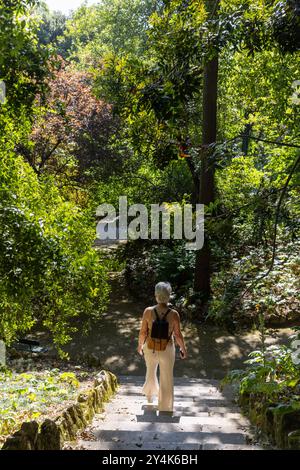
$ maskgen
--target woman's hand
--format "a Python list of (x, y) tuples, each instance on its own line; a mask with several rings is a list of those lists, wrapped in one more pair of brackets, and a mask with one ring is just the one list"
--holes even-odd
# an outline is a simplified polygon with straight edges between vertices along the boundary
[(141, 354), (139, 355), (143, 356), (143, 347), (142, 346), (138, 346), (137, 350), (138, 354)]
[(181, 359), (186, 359), (187, 357), (187, 351), (186, 349), (184, 340), (181, 332), (180, 325), (180, 318), (178, 312), (174, 311), (174, 322), (173, 331), (175, 338), (176, 342), (180, 349), (180, 355)]
[(180, 349), (180, 353), (181, 359), (186, 359), (187, 357), (187, 352), (185, 348), (184, 349)]

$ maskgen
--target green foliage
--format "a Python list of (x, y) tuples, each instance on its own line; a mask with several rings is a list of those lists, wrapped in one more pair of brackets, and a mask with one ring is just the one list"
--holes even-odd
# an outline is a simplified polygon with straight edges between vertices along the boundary
[[(38, 24), (32, 14), (32, 8), (36, 5), (36, 0), (13, 0), (9, 1), (1, 2), (0, 7), (1, 26), (0, 35), (0, 79), (4, 81), (6, 85), (6, 107), (15, 115), (23, 108), (30, 108), (37, 92), (41, 91), (44, 87), (44, 80), (48, 73), (48, 69), (47, 62), (49, 57), (47, 50), (39, 45), (37, 39), (36, 35)], [(0, 129), (1, 127), (1, 118), (2, 110), (0, 107)]]
[(266, 248), (253, 248), (243, 255), (233, 252), (220, 270), (213, 275), (212, 282), (213, 296), (210, 302), (208, 318), (216, 322), (229, 324), (237, 326), (241, 324), (257, 324), (258, 313), (262, 313), (267, 322), (277, 324), (294, 321), (298, 318), (299, 313), (300, 299), (298, 286), (299, 268), (298, 242), (284, 239), (280, 236), (277, 248), (277, 255), (274, 268), (268, 276), (258, 280), (254, 287), (235, 304), (236, 298), (252, 283), (254, 279), (258, 279), (262, 276), (270, 262), (270, 257)]
[(122, 260), (126, 260), (125, 276), (129, 286), (135, 294), (149, 300), (153, 297), (153, 286), (158, 282), (168, 280), (171, 284), (176, 296), (173, 300), (175, 301), (192, 286), (194, 261), (195, 261), (195, 252), (186, 250), (185, 245), (182, 241), (170, 241), (172, 242), (154, 244), (150, 242), (138, 240), (128, 243), (119, 255)]
[(35, 14), (39, 23), (39, 26), (37, 34), (38, 38), (40, 44), (45, 45), (49, 45), (54, 52), (63, 57), (66, 58), (69, 52), (71, 45), (71, 40), (63, 35), (66, 29), (66, 21), (69, 18), (60, 11), (50, 11), (45, 3), (38, 4), (35, 10)]
[[(290, 100), (293, 92), (292, 85), (293, 81), (297, 80), (299, 67), (299, 54), (283, 56), (277, 49), (257, 52), (254, 57), (250, 57), (244, 52), (238, 52), (232, 53), (225, 50), (221, 56), (220, 65), (220, 122), (221, 136), (227, 139), (231, 139), (244, 132), (247, 125), (250, 126), (250, 136), (256, 136), (285, 143), (294, 143), (299, 132), (299, 107)], [(261, 170), (265, 165), (271, 175), (279, 173), (295, 154), (295, 150), (285, 148), (280, 146), (270, 145), (264, 142), (254, 141), (250, 138), (248, 151), (254, 156), (256, 167)]]
[(93, 319), (98, 318), (105, 306), (108, 290), (106, 279), (107, 275), (98, 253), (91, 248), (94, 237), (94, 222), (75, 205), (62, 199), (52, 179), (39, 180), (28, 164), (23, 162), (22, 158), (7, 154), (4, 147), (0, 153), (1, 162), (0, 179), (0, 217), (2, 230), (0, 236), (0, 270), (1, 274), (0, 289), (1, 294), (0, 311), (0, 335), (8, 342), (27, 331), (36, 323), (46, 326), (53, 334), (54, 341), (58, 347), (68, 341), (75, 328), (73, 318), (80, 317), (82, 322), (81, 328), (87, 327)]
[[(14, 339), (25, 334), (36, 324), (49, 330), (52, 334), (55, 345), (59, 348), (68, 341), (79, 326), (83, 331), (102, 314), (108, 296), (107, 271), (98, 253), (92, 247), (95, 234), (95, 223), (88, 210), (84, 211), (69, 199), (64, 198), (54, 177), (45, 175), (39, 178), (32, 168), (19, 154), (20, 144), (26, 142), (28, 151), (33, 149), (28, 136), (32, 131), (33, 104), (39, 93), (39, 101), (42, 109), (46, 80), (49, 76), (48, 49), (38, 42), (37, 33), (38, 21), (33, 9), (37, 2), (16, 0), (0, 4), (0, 15), (2, 19), (0, 54), (0, 78), (5, 81), (7, 94), (5, 105), (0, 104), (0, 225), (0, 337), (9, 343)], [(55, 139), (61, 139), (61, 130), (57, 130), (48, 137), (54, 146)], [(49, 122), (44, 119), (41, 129), (45, 128)], [(38, 162), (44, 155), (34, 155)]]
[[(3, 229), (0, 235), (0, 334), (8, 341), (26, 332), (37, 322), (52, 331), (57, 346), (64, 344), (79, 324), (81, 328), (99, 317), (107, 298), (107, 269), (117, 268), (115, 261), (106, 264), (91, 247), (95, 232), (94, 212), (99, 203), (108, 202), (117, 207), (119, 195), (127, 194), (129, 204), (142, 201), (148, 208), (151, 203), (197, 201), (202, 160), (201, 144), (203, 67), (217, 52), (219, 56), (218, 139), (209, 160), (215, 168), (216, 197), (214, 203), (205, 208), (207, 236), (212, 250), (213, 296), (209, 306), (209, 318), (219, 322), (241, 322), (244, 315), (256, 322), (258, 309), (269, 319), (295, 317), (299, 304), (296, 288), (299, 261), (292, 249), (297, 234), (299, 170), (295, 171), (280, 211), (278, 225), (278, 254), (273, 272), (264, 279), (232, 310), (232, 302), (256, 277), (265, 272), (270, 260), (276, 203), (297, 155), (295, 148), (284, 145), (297, 144), (299, 135), (299, 107), (291, 98), (299, 70), (298, 39), (291, 40), (298, 26), (296, 1), (229, 0), (217, 2), (170, 0), (166, 1), (140, 0), (106, 0), (92, 6), (83, 5), (68, 19), (43, 9), (37, 13), (35, 1), (15, 0), (1, 4), (0, 78), (7, 84), (7, 101), (0, 109), (0, 219)], [(193, 280), (194, 254), (186, 251), (182, 243), (173, 241), (151, 246), (145, 242), (129, 243), (124, 255), (129, 280), (150, 295), (156, 280), (169, 279), (180, 296), (189, 297)], [(65, 71), (52, 68), (47, 61), (51, 52), (63, 53), (70, 63)], [(177, 159), (183, 146), (187, 146), (187, 158)], [(47, 79), (51, 68), (52, 80)]]
[(150, 204), (167, 202), (179, 202), (185, 200), (189, 200), (189, 194), (193, 188), (190, 174), (186, 166), (185, 162), (173, 160), (163, 169), (157, 168), (149, 161), (141, 161), (132, 157), (130, 160), (125, 158), (122, 170), (118, 174), (117, 172), (99, 184), (97, 180), (92, 188), (93, 199), (95, 206), (104, 203), (111, 203), (117, 210), (119, 203), (119, 196), (126, 195), (128, 200), (128, 205), (143, 202), (150, 211)]
[(59, 408), (70, 401), (75, 399), (78, 392), (79, 382), (74, 373), (61, 373), (57, 368), (40, 373), (34, 372), (17, 374), (9, 371), (0, 373), (0, 386), (1, 390), (0, 403), (0, 440), (4, 439), (8, 435), (18, 430), (23, 421), (38, 420), (45, 419), (45, 415), (55, 414)]
[[(268, 318), (293, 319), (298, 303), (294, 286), (294, 276), (288, 266), (280, 276), (281, 287), (275, 295), (274, 279), (279, 279), (277, 269), (233, 309), (232, 303), (245, 287), (249, 286), (254, 277), (264, 273), (269, 264), (274, 225), (276, 203), (297, 154), (295, 148), (283, 146), (297, 144), (299, 133), (299, 106), (292, 102), (292, 82), (298, 79), (299, 54), (295, 54), (297, 46), (282, 48), (274, 39), (276, 32), (275, 22), (280, 17), (282, 31), (288, 31), (292, 2), (280, 2), (280, 14), (277, 9), (278, 2), (222, 0), (217, 15), (212, 15), (209, 4), (214, 8), (215, 2), (173, 0), (164, 3), (164, 7), (149, 18), (147, 49), (141, 54), (113, 50), (106, 55), (100, 69), (95, 71), (95, 89), (98, 95), (112, 102), (115, 112), (121, 117), (128, 144), (135, 154), (143, 155), (146, 147), (147, 163), (162, 169), (175, 160), (178, 147), (188, 136), (191, 143), (186, 167), (194, 180), (189, 184), (186, 198), (195, 201), (201, 167), (201, 126), (202, 78), (203, 64), (219, 52), (218, 140), (211, 159), (215, 166), (216, 200), (214, 206), (206, 208), (206, 228), (213, 255), (213, 298), (210, 304), (209, 318), (225, 323), (234, 321), (238, 323), (245, 312), (253, 321), (256, 317), (256, 303), (262, 304)], [(295, 171), (279, 215), (279, 234), (287, 228), (287, 236), (281, 238), (278, 255), (285, 257), (284, 244), (290, 246), (297, 235), (297, 195), (295, 189), (299, 179), (299, 171)], [(148, 260), (142, 266), (150, 268), (148, 255), (140, 250), (140, 256)], [(293, 288), (289, 292), (288, 281), (292, 273)], [(162, 265), (168, 266), (168, 259), (162, 256)], [(134, 195), (145, 196), (143, 191), (136, 190)], [(134, 277), (134, 270), (129, 266), (129, 271)], [(248, 136), (240, 136), (248, 131)], [(132, 195), (132, 185), (128, 193)]]
[[(285, 346), (272, 346), (266, 347), (264, 338), (263, 325), (261, 325), (262, 339), (262, 345), (260, 350), (254, 351), (249, 354), (249, 359), (245, 361), (246, 366), (246, 370), (233, 370), (226, 376), (222, 383), (223, 387), (226, 383), (232, 383), (237, 387), (237, 391), (240, 396), (252, 394), (258, 397), (262, 401), (274, 404), (278, 404), (275, 408), (275, 412), (286, 411), (289, 407), (291, 410), (300, 409), (299, 383), (300, 381), (300, 366), (293, 360), (293, 348)], [(299, 338), (299, 332), (295, 336)]]
[(276, 2), (271, 23), (273, 36), (276, 41), (284, 52), (294, 52), (300, 49), (300, 36), (299, 32), (300, 28), (300, 24), (299, 5), (297, 0), (289, 0), (287, 1), (282, 1)]
[(149, 261), (150, 266), (152, 266), (155, 272), (156, 280), (169, 280), (174, 287), (177, 296), (186, 291), (190, 287), (192, 287), (193, 277), (193, 269), (195, 261), (195, 252), (186, 250), (185, 243), (177, 242), (172, 247), (157, 246), (152, 252)]
[(133, 53), (138, 55), (142, 53), (145, 49), (147, 37), (146, 32), (148, 28), (147, 20), (153, 11), (159, 9), (159, 2), (155, 0), (104, 0), (96, 5), (88, 6), (84, 5), (75, 11), (71, 19), (67, 20), (66, 29), (62, 42), (67, 38), (72, 43), (69, 54), (71, 58), (79, 62), (80, 66), (98, 66), (101, 62), (103, 57), (107, 53), (113, 52), (119, 54)]

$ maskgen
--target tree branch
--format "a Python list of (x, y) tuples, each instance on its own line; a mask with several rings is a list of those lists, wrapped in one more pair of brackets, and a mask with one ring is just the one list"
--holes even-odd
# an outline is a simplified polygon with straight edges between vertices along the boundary
[[(264, 142), (270, 144), (281, 146), (284, 146), (292, 148), (300, 148), (300, 145), (296, 144), (287, 143), (275, 141), (268, 139), (264, 139), (257, 137), (251, 136), (247, 136), (247, 138), (258, 141)], [(241, 138), (241, 139), (245, 138), (245, 134), (240, 134), (230, 139), (226, 140), (222, 142), (217, 142), (213, 144), (211, 145), (213, 146), (217, 146), (226, 144), (233, 141)]]
[[(300, 148), (300, 145), (281, 142), (274, 141), (266, 139), (263, 139), (252, 136), (248, 136), (248, 138), (254, 140), (264, 142), (270, 144), (281, 146), (284, 146), (294, 148)], [(242, 134), (240, 137), (244, 138), (246, 136)]]

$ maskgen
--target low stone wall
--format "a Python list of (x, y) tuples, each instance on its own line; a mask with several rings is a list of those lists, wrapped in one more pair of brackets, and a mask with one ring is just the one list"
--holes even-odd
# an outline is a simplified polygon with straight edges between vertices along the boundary
[(58, 450), (62, 449), (64, 442), (74, 440), (78, 431), (82, 430), (89, 424), (96, 413), (103, 411), (104, 404), (115, 392), (118, 386), (116, 375), (106, 371), (101, 371), (95, 378), (94, 387), (87, 391), (78, 395), (77, 402), (70, 406), (54, 419), (46, 419), (41, 423), (37, 423), (36, 421), (24, 422), (19, 430), (7, 439), (1, 450)]
[(292, 409), (291, 405), (274, 403), (275, 404), (266, 403), (261, 395), (257, 394), (245, 394), (240, 397), (239, 402), (240, 406), (243, 408), (249, 417), (250, 421), (262, 430), (268, 437), (270, 441), (280, 449), (300, 449), (300, 410)]

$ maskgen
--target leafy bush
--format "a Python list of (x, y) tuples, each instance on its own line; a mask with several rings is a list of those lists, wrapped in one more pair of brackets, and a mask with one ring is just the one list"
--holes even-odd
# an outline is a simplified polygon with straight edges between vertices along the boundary
[(175, 289), (182, 292), (192, 286), (193, 278), (193, 272), (195, 260), (195, 252), (186, 250), (185, 246), (185, 242), (176, 243), (175, 241), (173, 247), (163, 246), (158, 246), (153, 249), (150, 256), (150, 263), (153, 267), (157, 279), (165, 279), (169, 280)]
[(263, 248), (249, 247), (249, 252), (241, 257), (232, 252), (232, 261), (217, 272), (213, 274), (212, 283), (213, 297), (210, 303), (209, 316), (212, 320), (221, 323), (228, 321), (234, 323), (249, 323), (254, 324), (258, 321), (258, 313), (263, 313), (265, 320), (269, 323), (283, 323), (287, 321), (293, 321), (299, 318), (300, 299), (298, 286), (299, 268), (298, 242), (285, 240), (279, 237), (274, 267), (271, 272), (256, 283), (239, 302), (235, 303), (236, 297), (252, 284), (254, 279), (259, 279), (266, 271), (270, 263), (270, 257)]
[(154, 285), (160, 281), (169, 281), (175, 293), (176, 298), (184, 293), (191, 287), (193, 279), (193, 271), (195, 255), (193, 251), (186, 250), (184, 243), (180, 241), (154, 244), (150, 241), (149, 243), (139, 240), (133, 242), (129, 242), (122, 252), (121, 258), (126, 260), (126, 265), (125, 272), (128, 283), (133, 292), (145, 298), (153, 297)]
[(288, 387), (294, 388), (300, 380), (300, 368), (295, 365), (292, 359), (292, 350), (285, 346), (269, 346), (265, 352), (258, 350), (254, 351), (249, 354), (249, 359), (244, 363), (248, 366), (245, 371), (232, 371), (229, 375), (230, 381), (239, 382), (239, 394), (250, 393), (263, 393), (272, 399)]
[(53, 179), (47, 178), (39, 180), (29, 165), (13, 153), (9, 154), (3, 147), (0, 151), (0, 222), (1, 226), (0, 245), (0, 336), (8, 343), (31, 328), (37, 322), (50, 330), (58, 347), (66, 343), (75, 329), (73, 318), (80, 318), (80, 327), (85, 329), (93, 319), (97, 319), (105, 307), (108, 294), (107, 270), (98, 252), (92, 248), (95, 232), (94, 222), (89, 215), (61, 197)]
[[(239, 395), (257, 394), (262, 396), (262, 399), (272, 402), (277, 401), (281, 403), (292, 403), (297, 402), (300, 409), (300, 396), (299, 389), (300, 377), (299, 352), (294, 350), (292, 343), (289, 347), (282, 345), (281, 346), (273, 345), (266, 348), (265, 341), (265, 332), (261, 322), (261, 334), (262, 342), (261, 349), (254, 351), (249, 354), (249, 359), (244, 362), (247, 366), (245, 370), (232, 370), (223, 381), (223, 384), (228, 383), (232, 383), (236, 386)], [(300, 339), (299, 328), (295, 328), (296, 334), (293, 339)]]

